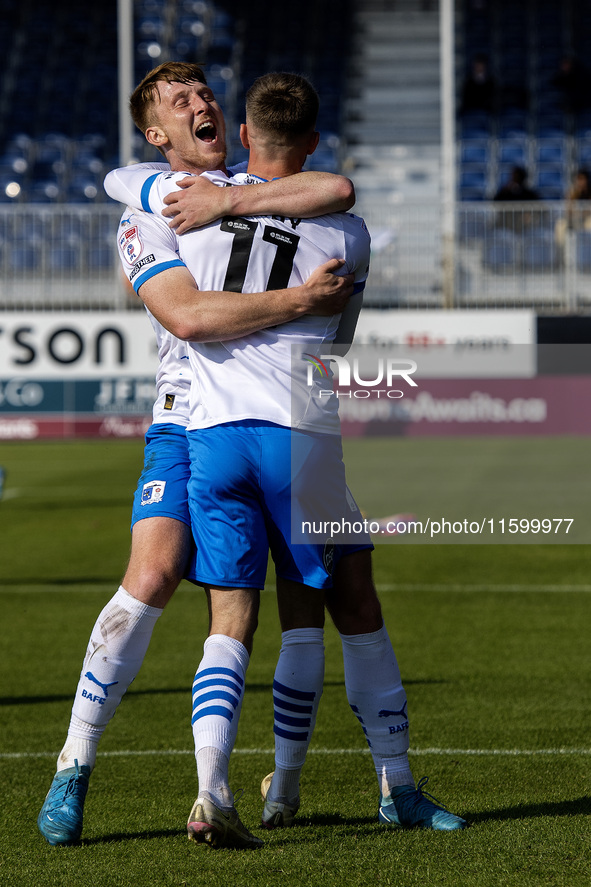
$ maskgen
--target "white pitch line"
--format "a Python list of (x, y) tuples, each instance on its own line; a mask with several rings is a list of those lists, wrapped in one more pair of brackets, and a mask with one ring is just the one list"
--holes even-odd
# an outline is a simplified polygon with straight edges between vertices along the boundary
[[(425, 748), (423, 749), (411, 749), (408, 754), (416, 756), (467, 756), (484, 757), (488, 756), (513, 757), (556, 756), (591, 756), (591, 748), (557, 748), (535, 749), (459, 749)], [(194, 750), (182, 750), (165, 749), (161, 750), (122, 750), (99, 753), (99, 756), (107, 758), (120, 757), (168, 757), (194, 755)], [(317, 756), (328, 756), (369, 755), (369, 749), (358, 748), (346, 749), (315, 748), (308, 750), (308, 755)], [(46, 752), (0, 753), (0, 760), (13, 760), (56, 757), (57, 751)], [(274, 748), (243, 748), (233, 750), (233, 755), (259, 755), (274, 756)]]

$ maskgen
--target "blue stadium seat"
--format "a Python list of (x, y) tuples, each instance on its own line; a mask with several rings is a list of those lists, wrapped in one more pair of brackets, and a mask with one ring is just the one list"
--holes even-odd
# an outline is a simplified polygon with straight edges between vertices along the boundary
[(119, 261), (117, 254), (115, 250), (114, 244), (98, 243), (91, 246), (88, 251), (86, 258), (88, 269), (92, 271), (101, 271), (115, 268)]
[(579, 272), (586, 273), (591, 273), (591, 231), (579, 231), (576, 235), (576, 267)]
[(520, 258), (519, 241), (517, 236), (511, 232), (500, 230), (496, 230), (489, 238), (486, 243), (483, 252), (483, 266), (494, 273), (501, 273), (510, 272), (516, 270), (520, 262)]
[(540, 164), (547, 163), (557, 163), (561, 164), (566, 163), (568, 147), (565, 137), (560, 136), (552, 138), (539, 138), (535, 144), (534, 151), (534, 156), (536, 163)]
[(528, 134), (529, 126), (529, 115), (526, 111), (515, 109), (508, 109), (499, 116), (498, 127), (498, 137), (502, 139), (513, 138), (525, 140)]
[(81, 271), (81, 255), (82, 251), (80, 245), (76, 246), (67, 245), (63, 246), (54, 246), (49, 252), (49, 268), (56, 273), (69, 273)]
[(483, 240), (488, 230), (490, 222), (488, 213), (474, 209), (468, 209), (461, 207), (458, 211), (457, 228), (458, 226), (458, 236), (461, 242), (467, 244), (473, 244)]
[(24, 245), (12, 245), (8, 251), (8, 265), (11, 270), (15, 272), (36, 272), (41, 269), (42, 257), (42, 248), (40, 244), (36, 243), (31, 243)]
[(527, 168), (529, 164), (529, 147), (526, 139), (509, 138), (499, 140), (498, 145), (498, 152), (497, 159), (499, 164), (519, 165)]
[(25, 198), (34, 203), (57, 203), (61, 196), (60, 189), (55, 180), (47, 180), (33, 181), (28, 187), (25, 193)]
[(479, 138), (477, 139), (466, 139), (461, 142), (459, 152), (460, 162), (462, 165), (475, 163), (480, 164), (486, 164), (490, 162), (491, 158), (491, 144), (489, 138)]
[(558, 200), (564, 198), (568, 185), (567, 172), (564, 164), (540, 164), (537, 169), (534, 185), (543, 199)]
[(480, 165), (474, 164), (460, 170), (459, 181), (458, 185), (459, 191), (459, 196), (461, 200), (486, 200), (488, 184), (488, 169), (486, 165)]
[(77, 175), (72, 178), (65, 189), (64, 199), (68, 202), (79, 203), (94, 203), (101, 199), (104, 192), (101, 183), (94, 177), (86, 175)]
[(463, 139), (467, 139), (487, 137), (491, 134), (492, 126), (492, 116), (485, 112), (469, 112), (463, 116), (460, 122), (459, 129), (460, 134)]
[(583, 139), (578, 139), (575, 148), (575, 161), (577, 166), (584, 167), (591, 165), (591, 138), (581, 138)]
[(523, 237), (523, 248), (522, 259), (524, 271), (539, 272), (555, 270), (559, 266), (560, 258), (558, 248), (552, 230), (540, 229), (527, 230)]
[(536, 133), (538, 138), (562, 137), (567, 130), (567, 125), (564, 116), (561, 112), (541, 112), (537, 114)]

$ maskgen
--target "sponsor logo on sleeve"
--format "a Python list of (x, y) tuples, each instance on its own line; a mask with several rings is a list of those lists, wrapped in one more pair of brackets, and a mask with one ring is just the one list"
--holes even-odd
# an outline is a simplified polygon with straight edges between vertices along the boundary
[(129, 276), (130, 283), (134, 279), (137, 274), (141, 271), (141, 269), (147, 265), (155, 262), (155, 258), (154, 254), (150, 254), (139, 261), (135, 263), (134, 267)]

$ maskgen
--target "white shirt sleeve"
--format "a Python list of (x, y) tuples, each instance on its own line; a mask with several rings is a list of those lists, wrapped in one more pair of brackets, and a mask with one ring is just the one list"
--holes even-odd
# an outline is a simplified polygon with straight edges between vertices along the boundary
[(177, 182), (191, 174), (186, 172), (171, 172), (168, 164), (157, 164), (137, 164), (113, 170), (107, 174), (104, 183), (105, 190), (109, 197), (132, 208), (151, 213), (160, 213), (164, 204), (164, 196), (179, 188)]
[(127, 278), (137, 293), (141, 285), (155, 275), (170, 268), (184, 265), (178, 254), (177, 238), (161, 216), (140, 212), (136, 213), (128, 208), (121, 220), (118, 231), (118, 246), (122, 267)]
[[(169, 165), (152, 163), (153, 164), (137, 164), (112, 170), (105, 178), (104, 187), (108, 196), (137, 210), (160, 215), (165, 205), (164, 199), (167, 195), (179, 189), (178, 181), (195, 174), (187, 172), (171, 172)], [(201, 174), (220, 187), (230, 184), (230, 178), (223, 172), (215, 171)]]

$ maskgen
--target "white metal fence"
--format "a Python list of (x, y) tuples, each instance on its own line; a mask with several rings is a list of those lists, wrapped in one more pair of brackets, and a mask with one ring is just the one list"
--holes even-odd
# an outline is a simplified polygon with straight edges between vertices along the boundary
[[(454, 285), (451, 303), (443, 301), (441, 211), (437, 201), (393, 204), (374, 202), (358, 209), (365, 217), (372, 236), (372, 263), (365, 305), (388, 308), (520, 308), (527, 307), (552, 312), (591, 311), (591, 207), (571, 211), (564, 202), (516, 204), (474, 202), (457, 205), (454, 253)], [(138, 308), (140, 304), (123, 281), (114, 239), (121, 210), (118, 206), (36, 206), (31, 204), (0, 207), (0, 310), (114, 310)]]
[(20, 205), (0, 207), (0, 310), (72, 310), (120, 309), (135, 303), (130, 299), (122, 277), (115, 239), (121, 208), (116, 205), (88, 206)]

